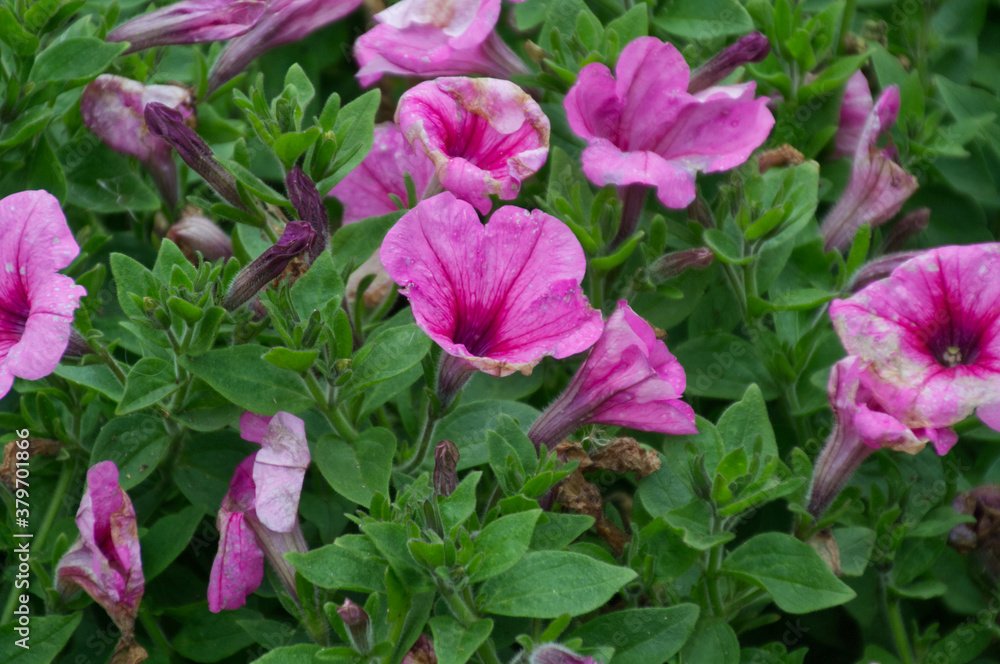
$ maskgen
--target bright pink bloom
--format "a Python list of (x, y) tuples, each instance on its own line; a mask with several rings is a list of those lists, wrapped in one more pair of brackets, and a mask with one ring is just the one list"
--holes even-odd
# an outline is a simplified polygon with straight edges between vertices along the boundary
[(686, 207), (695, 197), (695, 173), (728, 170), (745, 162), (751, 153), (765, 141), (774, 123), (773, 117), (766, 107), (767, 98), (754, 99), (755, 83), (709, 87), (695, 94), (687, 93), (690, 69), (674, 45), (644, 36), (629, 43), (620, 55), (614, 75), (601, 62), (585, 65), (564, 101), (571, 129), (589, 142), (582, 156), (583, 171), (597, 185), (617, 185), (642, 184), (657, 187), (658, 199), (668, 208)]
[(432, 78), (440, 76), (475, 74), (504, 78), (528, 72), (527, 68), (494, 31), (500, 12), (501, 0), (402, 0), (374, 16), (378, 25), (357, 39), (354, 49), (360, 68), (357, 76), (363, 86), (369, 86), (386, 74)]
[(175, 44), (187, 44), (226, 40), (246, 33), (262, 15), (269, 4), (269, 0), (184, 0), (139, 16), (112, 30), (106, 37), (106, 41), (130, 43), (127, 53), (155, 46)]
[(56, 198), (44, 191), (24, 191), (0, 199), (0, 398), (9, 392), (15, 376), (30, 380), (37, 380), (50, 374), (58, 364), (69, 343), (74, 312), (86, 290), (67, 277), (56, 272), (68, 266), (79, 253), (79, 248)]
[(211, 572), (208, 591), (209, 608), (213, 613), (245, 605), (246, 597), (259, 587), (263, 577), (263, 561), (265, 557), (269, 560), (293, 598), (297, 598), (294, 571), (283, 558), (289, 550), (304, 553), (307, 549), (298, 521), (298, 505), (305, 471), (311, 459), (302, 419), (280, 411), (272, 418), (246, 413), (240, 419), (241, 433), (244, 439), (262, 444), (262, 449), (246, 459), (237, 467), (217, 518), (217, 526), (220, 534), (219, 547)]
[(686, 376), (683, 368), (661, 340), (657, 339), (653, 328), (630, 308), (625, 300), (619, 300), (617, 309), (607, 320), (603, 333), (565, 391), (536, 421), (527, 434), (537, 446), (546, 445), (551, 449), (579, 427), (589, 422), (671, 434), (696, 433), (694, 410), (680, 399), (686, 385)]
[(840, 111), (840, 115), (835, 147), (832, 157), (837, 158), (850, 156), (854, 154), (861, 139), (863, 130), (874, 104), (867, 80), (862, 72), (858, 71), (848, 80)]
[(877, 398), (880, 387), (877, 379), (862, 367), (863, 363), (858, 357), (850, 356), (834, 364), (828, 384), (829, 397), (836, 419), (835, 427), (815, 465), (809, 501), (809, 511), (818, 517), (837, 495), (860, 464), (875, 451), (884, 447), (912, 454), (920, 452), (929, 441), (940, 455), (944, 454), (957, 442), (957, 436), (950, 428), (913, 428), (907, 425)]
[(80, 102), (80, 112), (85, 125), (115, 151), (137, 158), (148, 170), (165, 200), (172, 206), (177, 203), (178, 193), (177, 173), (170, 146), (166, 141), (150, 133), (144, 118), (144, 108), (154, 101), (177, 111), (181, 120), (190, 125), (195, 121), (191, 90), (173, 85), (144, 85), (136, 81), (118, 76), (105, 74), (92, 81), (85, 89)]
[(896, 268), (888, 278), (871, 284), (847, 300), (834, 300), (830, 309), (833, 323), (847, 352), (858, 356), (880, 384), (876, 391), (886, 410), (909, 427), (949, 427), (981, 408), (1000, 402), (1000, 243), (968, 246), (948, 246), (929, 250)]
[(414, 150), (423, 150), (434, 164), (441, 186), (463, 200), (470, 202), (483, 214), (488, 213), (492, 204), (488, 195), (495, 194), (504, 201), (516, 198), (522, 181), (539, 170), (547, 158), (550, 128), (549, 121), (537, 103), (519, 87), (508, 81), (484, 78), (451, 77), (419, 84), (405, 93), (400, 99), (395, 116), (396, 123)]
[(587, 269), (583, 250), (570, 229), (557, 219), (538, 210), (530, 212), (514, 206), (499, 208), (484, 227), (472, 206), (446, 192), (425, 200), (402, 217), (386, 236), (379, 255), (388, 272), (409, 299), (417, 325), (449, 354), (466, 360), (476, 368), (496, 376), (505, 376), (519, 370), (526, 374), (546, 355), (561, 358), (583, 351), (596, 341), (602, 330), (601, 313), (591, 308), (579, 285)]
[(59, 561), (56, 574), (60, 590), (65, 591), (74, 586), (79, 586), (105, 609), (123, 633), (131, 634), (138, 608), (144, 592), (144, 579), (135, 511), (129, 498), (119, 485), (119, 472), (113, 461), (105, 461), (92, 466), (87, 472), (87, 486), (75, 519), (81, 535)]
[(846, 248), (852, 242), (857, 231), (864, 224), (876, 227), (891, 219), (918, 187), (917, 180), (894, 161), (895, 148), (878, 148), (877, 142), (880, 136), (889, 131), (896, 120), (900, 105), (900, 95), (897, 86), (890, 86), (881, 95), (869, 114), (856, 146), (851, 175), (845, 192), (823, 221), (821, 228), (826, 250)]

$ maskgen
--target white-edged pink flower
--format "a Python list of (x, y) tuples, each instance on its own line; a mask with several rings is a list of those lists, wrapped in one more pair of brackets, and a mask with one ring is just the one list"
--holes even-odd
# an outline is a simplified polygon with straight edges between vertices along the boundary
[(472, 206), (445, 191), (422, 202), (402, 217), (384, 239), (379, 255), (389, 274), (409, 299), (417, 325), (450, 355), (463, 359), (479, 370), (501, 377), (519, 370), (526, 374), (545, 356), (563, 358), (589, 348), (602, 333), (601, 313), (590, 306), (579, 285), (586, 271), (585, 253), (570, 229), (559, 220), (540, 211), (507, 206), (496, 211), (484, 226)]
[(991, 424), (990, 407), (1000, 402), (1000, 242), (966, 246), (947, 246), (929, 250), (897, 267), (888, 278), (871, 284), (847, 300), (834, 300), (830, 309), (833, 324), (849, 354), (858, 356), (880, 385), (875, 389), (884, 408), (909, 427), (947, 428), (982, 408), (986, 424)]
[(449, 77), (422, 83), (407, 91), (400, 99), (395, 116), (396, 124), (414, 150), (423, 150), (433, 163), (441, 186), (463, 200), (470, 202), (483, 214), (488, 213), (492, 205), (489, 197), (492, 193), (504, 201), (516, 198), (522, 181), (539, 170), (547, 159), (550, 129), (549, 121), (537, 103), (518, 86), (508, 81), (486, 78)]
[(709, 87), (694, 94), (688, 92), (690, 69), (675, 46), (652, 37), (641, 37), (628, 44), (619, 57), (614, 74), (602, 63), (592, 63), (585, 66), (564, 101), (571, 129), (589, 143), (582, 156), (583, 171), (598, 186), (639, 184), (656, 187), (659, 201), (671, 209), (685, 207), (695, 198), (695, 173), (725, 171), (741, 164), (765, 141), (775, 123), (764, 98), (755, 99), (755, 83)]
[(608, 318), (601, 336), (563, 394), (541, 414), (528, 432), (528, 437), (538, 446), (554, 447), (575, 430), (588, 423), (604, 424), (671, 434), (696, 433), (694, 410), (680, 399), (686, 386), (686, 376), (683, 368), (661, 340), (657, 339), (653, 328), (630, 308), (625, 300), (619, 300), (617, 310)]
[(508, 78), (513, 74), (529, 73), (523, 63), (494, 31), (500, 12), (501, 0), (402, 0), (375, 15), (376, 26), (356, 40), (354, 52), (360, 66), (357, 76), (363, 86), (372, 85), (385, 74), (428, 78), (472, 74)]
[(37, 380), (50, 374), (57, 366), (70, 341), (74, 312), (87, 291), (68, 277), (57, 273), (67, 267), (79, 253), (79, 249), (57, 199), (47, 192), (39, 190), (15, 193), (0, 200), (0, 398), (8, 393), (16, 376), (29, 380)]

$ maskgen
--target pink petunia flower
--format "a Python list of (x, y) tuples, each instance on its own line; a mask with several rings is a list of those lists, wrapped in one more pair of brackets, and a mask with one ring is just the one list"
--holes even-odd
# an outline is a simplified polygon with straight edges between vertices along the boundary
[(695, 197), (695, 173), (728, 170), (745, 162), (751, 153), (765, 141), (775, 123), (764, 98), (754, 99), (755, 83), (709, 87), (695, 94), (688, 93), (690, 69), (674, 45), (644, 36), (629, 43), (620, 55), (614, 75), (603, 63), (592, 63), (585, 66), (564, 101), (571, 128), (589, 143), (582, 156), (583, 171), (598, 186), (639, 184), (656, 187), (659, 200), (668, 208), (686, 207)]
[(554, 643), (548, 643), (538, 646), (532, 653), (529, 660), (529, 664), (599, 664), (593, 658), (586, 656), (580, 655), (562, 645)]
[(494, 31), (500, 12), (501, 0), (403, 0), (375, 15), (376, 26), (356, 40), (354, 51), (360, 67), (357, 76), (363, 86), (372, 85), (385, 74), (431, 78), (442, 76), (477, 74), (507, 79), (512, 75), (529, 73), (524, 64)]
[(888, 278), (871, 284), (847, 300), (834, 300), (830, 309), (833, 324), (849, 354), (857, 355), (878, 381), (877, 394), (886, 409), (907, 426), (936, 428), (952, 426), (980, 408), (987, 424), (991, 424), (990, 413), (1000, 399), (1000, 243), (965, 246), (947, 246), (929, 250), (897, 267)]
[(607, 320), (603, 333), (563, 394), (541, 414), (529, 430), (528, 437), (538, 446), (545, 445), (551, 449), (579, 427), (588, 423), (598, 423), (671, 434), (696, 433), (694, 410), (680, 399), (686, 385), (685, 371), (663, 342), (656, 338), (653, 328), (630, 308), (625, 300), (619, 300), (617, 309)]
[(44, 191), (24, 191), (0, 199), (0, 398), (9, 392), (15, 376), (30, 380), (37, 380), (50, 374), (58, 364), (69, 343), (74, 313), (87, 290), (57, 271), (68, 266), (79, 253), (79, 248), (56, 198)]
[(108, 33), (106, 40), (113, 42), (129, 42), (128, 53), (156, 46), (178, 44), (188, 44), (227, 40), (244, 34), (258, 21), (267, 8), (270, 0), (183, 0), (132, 19)]
[(835, 149), (831, 156), (835, 159), (850, 156), (854, 154), (861, 139), (863, 131), (874, 104), (866, 76), (859, 70), (848, 80), (841, 106), (835, 145)]
[(244, 606), (247, 597), (259, 587), (263, 577), (263, 559), (269, 560), (291, 596), (297, 598), (294, 571), (283, 558), (288, 551), (304, 553), (307, 549), (298, 521), (297, 513), (304, 475), (310, 459), (303, 421), (294, 415), (280, 412), (271, 418), (245, 413), (240, 420), (241, 434), (244, 439), (261, 444), (263, 448), (246, 459), (237, 467), (217, 518), (217, 525), (220, 535), (218, 551), (211, 570), (208, 592), (209, 609), (213, 612)]
[(405, 93), (400, 99), (395, 116), (396, 123), (414, 150), (423, 150), (433, 163), (441, 186), (463, 200), (470, 202), (483, 214), (488, 213), (492, 205), (488, 195), (494, 194), (505, 201), (516, 198), (522, 181), (539, 170), (547, 159), (550, 129), (549, 121), (537, 103), (519, 87), (508, 81), (485, 78), (450, 77), (419, 84)]
[(471, 205), (445, 192), (423, 201), (404, 216), (387, 234), (380, 251), (381, 261), (409, 301), (418, 326), (450, 355), (464, 359), (475, 368), (498, 377), (521, 371), (526, 374), (546, 355), (562, 358), (585, 350), (596, 341), (602, 331), (601, 313), (590, 306), (579, 285), (587, 269), (582, 248), (568, 227), (551, 215), (510, 206), (500, 208), (484, 226)]
[(137, 611), (144, 592), (144, 579), (135, 511), (129, 498), (119, 485), (119, 470), (111, 460), (92, 465), (87, 474), (87, 486), (75, 519), (81, 535), (59, 561), (56, 572), (60, 592), (66, 593), (75, 586), (79, 586), (105, 609), (124, 635), (131, 636)]
[(877, 379), (863, 368), (863, 362), (855, 356), (850, 356), (834, 364), (828, 384), (830, 402), (836, 418), (834, 429), (814, 467), (812, 483), (809, 493), (809, 512), (818, 517), (839, 493), (849, 478), (865, 459), (879, 449), (888, 448), (912, 454), (920, 452), (929, 441), (940, 455), (944, 454), (957, 442), (957, 435), (948, 427), (930, 428), (913, 427), (904, 423), (877, 398), (880, 387)]
[(877, 144), (879, 137), (890, 130), (896, 120), (900, 105), (900, 95), (897, 86), (890, 86), (881, 95), (869, 114), (857, 142), (851, 174), (845, 193), (827, 215), (820, 228), (825, 241), (826, 250), (843, 249), (850, 245), (858, 228), (865, 224), (876, 227), (891, 219), (918, 187), (917, 180), (894, 161), (895, 148), (879, 148)]
[(86, 86), (80, 101), (80, 111), (84, 125), (115, 151), (137, 158), (149, 171), (163, 198), (172, 206), (176, 204), (178, 197), (177, 172), (169, 143), (151, 133), (144, 118), (144, 110), (148, 104), (156, 102), (177, 111), (181, 122), (192, 126), (195, 121), (193, 98), (190, 90), (174, 85), (146, 85), (123, 77), (105, 74), (100, 76)]

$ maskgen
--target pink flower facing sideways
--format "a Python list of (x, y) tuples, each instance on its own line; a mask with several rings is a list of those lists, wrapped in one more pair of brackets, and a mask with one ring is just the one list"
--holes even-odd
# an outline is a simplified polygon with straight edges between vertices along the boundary
[(608, 318), (601, 336), (563, 394), (541, 414), (528, 432), (528, 436), (536, 446), (544, 445), (551, 449), (578, 428), (587, 423), (597, 423), (671, 434), (696, 433), (694, 410), (680, 399), (687, 383), (683, 368), (661, 340), (657, 339), (653, 328), (630, 308), (625, 300), (619, 300), (617, 310)]
[(30, 380), (37, 380), (50, 374), (57, 366), (70, 341), (74, 312), (87, 290), (57, 272), (68, 266), (79, 253), (79, 249), (56, 198), (44, 191), (24, 191), (0, 199), (0, 398), (9, 392), (15, 376)]
[(614, 74), (602, 63), (592, 63), (585, 66), (564, 101), (571, 128), (589, 143), (582, 156), (583, 171), (598, 186), (639, 184), (656, 187), (660, 202), (670, 208), (686, 207), (695, 197), (695, 173), (728, 170), (743, 163), (766, 139), (774, 123), (773, 117), (766, 107), (766, 98), (754, 99), (755, 83), (709, 87), (694, 94), (687, 93), (691, 71), (676, 47), (652, 37), (643, 37), (629, 43), (619, 57)]
[(522, 181), (539, 170), (547, 159), (550, 129), (549, 121), (537, 103), (519, 87), (508, 81), (486, 78), (450, 77), (419, 84), (400, 97), (395, 116), (396, 124), (414, 150), (423, 150), (434, 164), (441, 187), (473, 205), (483, 214), (488, 213), (492, 205), (489, 196), (494, 194), (504, 201), (516, 198)]
[[(499, 208), (483, 226), (471, 205), (445, 192), (421, 202), (399, 220), (386, 236), (379, 255), (388, 272), (409, 299), (417, 325), (450, 355), (464, 361), (460, 363), (499, 377), (520, 371), (526, 374), (546, 355), (561, 358), (583, 351), (595, 342), (603, 329), (600, 312), (591, 308), (579, 285), (587, 269), (582, 248), (568, 227), (553, 216), (512, 206)], [(444, 391), (453, 394), (453, 384)]]
[(402, 0), (375, 15), (376, 26), (356, 40), (354, 52), (360, 66), (357, 76), (363, 86), (372, 85), (385, 74), (430, 78), (453, 75), (478, 74), (508, 79), (512, 74), (526, 74), (528, 70), (514, 52), (503, 42), (494, 29), (500, 14), (501, 0)]
[(284, 559), (284, 554), (290, 551), (305, 553), (306, 547), (298, 520), (298, 505), (305, 473), (310, 457), (303, 421), (294, 415), (280, 412), (271, 418), (245, 413), (240, 420), (241, 435), (245, 440), (261, 444), (262, 448), (246, 459), (237, 467), (217, 517), (217, 525), (220, 535), (218, 551), (211, 570), (208, 592), (209, 609), (213, 612), (241, 607), (252, 592), (258, 588), (263, 578), (265, 557), (269, 560), (293, 599), (297, 599), (294, 571)]

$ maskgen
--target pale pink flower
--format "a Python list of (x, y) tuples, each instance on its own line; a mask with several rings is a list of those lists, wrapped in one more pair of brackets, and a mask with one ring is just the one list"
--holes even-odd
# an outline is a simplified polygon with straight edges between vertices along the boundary
[(131, 635), (137, 611), (144, 592), (144, 579), (135, 511), (127, 494), (120, 488), (118, 467), (111, 461), (103, 461), (91, 467), (87, 473), (87, 484), (75, 521), (81, 535), (60, 560), (55, 571), (60, 591), (65, 592), (78, 585), (104, 608), (124, 634)]
[(438, 659), (434, 649), (433, 643), (430, 638), (422, 633), (410, 650), (403, 659), (401, 664), (438, 664)]
[(380, 251), (381, 261), (409, 301), (418, 326), (449, 354), (468, 361), (473, 367), (496, 376), (505, 376), (519, 370), (526, 374), (546, 355), (561, 359), (589, 348), (602, 333), (601, 313), (591, 307), (579, 286), (587, 268), (582, 248), (570, 229), (558, 219), (537, 210), (531, 212), (512, 206), (501, 207), (484, 226), (471, 205), (446, 192), (423, 201), (404, 216), (387, 234)]
[(828, 384), (830, 402), (836, 419), (834, 429), (815, 464), (809, 496), (809, 510), (815, 516), (819, 516), (839, 493), (852, 474), (865, 459), (879, 449), (888, 448), (912, 454), (921, 451), (928, 442), (933, 444), (938, 454), (944, 455), (957, 441), (957, 435), (948, 427), (932, 428), (912, 427), (906, 424), (878, 399), (879, 381), (862, 367), (863, 363), (858, 357), (850, 356), (834, 364)]
[(851, 174), (846, 191), (824, 220), (820, 229), (825, 241), (826, 250), (846, 248), (852, 242), (857, 231), (864, 224), (876, 227), (891, 219), (918, 187), (917, 180), (894, 161), (895, 148), (878, 148), (878, 137), (889, 131), (896, 120), (900, 105), (900, 95), (897, 86), (890, 86), (881, 95), (869, 114), (857, 143)]
[(596, 660), (587, 656), (580, 655), (562, 645), (554, 643), (549, 643), (538, 646), (532, 653), (529, 660), (529, 664), (599, 664)]
[(529, 430), (528, 437), (538, 446), (545, 445), (551, 449), (578, 428), (587, 423), (597, 423), (671, 434), (696, 433), (694, 410), (680, 399), (686, 385), (686, 376), (683, 368), (661, 340), (657, 339), (653, 328), (630, 308), (625, 300), (619, 300), (617, 310), (608, 318), (601, 336), (563, 394), (542, 413)]
[(246, 33), (262, 15), (269, 4), (269, 0), (183, 0), (132, 19), (108, 33), (106, 40), (114, 42), (130, 42), (127, 53), (155, 46), (175, 44), (187, 44), (226, 40)]
[(686, 207), (695, 197), (695, 173), (728, 170), (745, 162), (751, 153), (765, 141), (774, 123), (773, 117), (766, 107), (767, 98), (754, 99), (755, 83), (709, 87), (695, 94), (688, 93), (690, 69), (674, 46), (652, 37), (643, 37), (630, 42), (620, 55), (614, 75), (603, 63), (592, 63), (585, 66), (564, 101), (571, 128), (589, 143), (582, 156), (583, 171), (598, 186), (640, 184), (656, 187), (659, 200), (668, 208)]
[(376, 26), (355, 41), (354, 52), (360, 66), (357, 76), (363, 86), (369, 86), (386, 74), (432, 78), (440, 76), (475, 74), (504, 78), (529, 72), (522, 62), (500, 38), (494, 30), (500, 11), (501, 0), (402, 0), (375, 15)]
[(395, 117), (399, 129), (414, 149), (424, 151), (433, 163), (441, 186), (463, 200), (470, 202), (483, 214), (488, 213), (492, 205), (488, 195), (494, 194), (504, 201), (516, 198), (522, 181), (539, 170), (547, 159), (550, 128), (549, 121), (537, 103), (518, 86), (508, 81), (485, 78), (450, 77), (419, 84), (405, 93), (399, 101)]
[(166, 238), (174, 242), (191, 262), (197, 265), (199, 253), (209, 262), (232, 257), (233, 253), (232, 242), (229, 236), (224, 232), (210, 219), (197, 212), (186, 214), (169, 228), (166, 234)]
[(857, 355), (878, 381), (877, 395), (886, 410), (909, 427), (949, 427), (980, 409), (990, 425), (989, 407), (1000, 402), (1000, 243), (968, 246), (948, 246), (929, 250), (897, 267), (888, 278), (869, 285), (847, 300), (834, 300), (830, 309), (833, 324), (849, 354)]
[(50, 374), (57, 366), (70, 341), (74, 312), (87, 291), (68, 277), (57, 273), (67, 267), (79, 253), (79, 249), (56, 198), (47, 192), (38, 190), (15, 193), (0, 200), (0, 398), (9, 392), (15, 376), (29, 380), (37, 380)]
[(144, 85), (137, 81), (118, 76), (105, 74), (88, 84), (81, 97), (80, 110), (84, 125), (115, 151), (134, 157), (147, 168), (164, 199), (172, 206), (176, 204), (178, 197), (177, 172), (169, 143), (150, 132), (144, 117), (144, 110), (148, 104), (156, 102), (178, 112), (180, 121), (190, 125), (195, 123), (193, 98), (190, 90), (174, 85)]
[(850, 156), (854, 154), (861, 139), (864, 127), (872, 110), (874, 104), (870, 89), (866, 78), (862, 72), (858, 71), (848, 80), (841, 106), (835, 148), (832, 157), (837, 158)]

